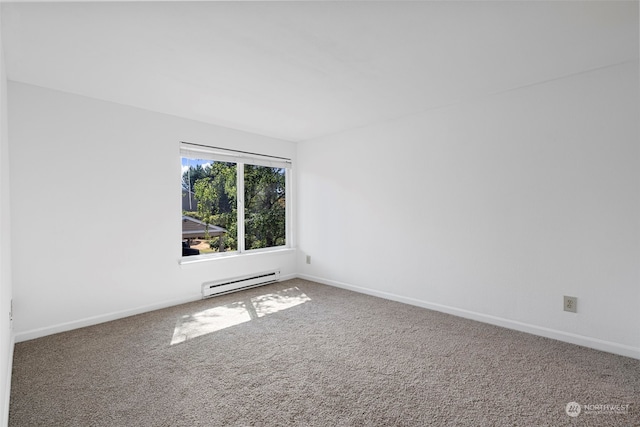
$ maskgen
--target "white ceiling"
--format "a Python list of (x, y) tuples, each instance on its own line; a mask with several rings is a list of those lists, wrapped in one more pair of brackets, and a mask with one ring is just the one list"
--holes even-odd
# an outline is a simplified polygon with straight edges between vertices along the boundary
[(2, 40), (9, 79), (294, 141), (304, 140), (411, 114), (482, 95), (507, 90), (618, 63), (638, 59), (638, 2), (546, 2), (532, 1), (510, 2), (388, 2), (210, 2), (2, 3)]

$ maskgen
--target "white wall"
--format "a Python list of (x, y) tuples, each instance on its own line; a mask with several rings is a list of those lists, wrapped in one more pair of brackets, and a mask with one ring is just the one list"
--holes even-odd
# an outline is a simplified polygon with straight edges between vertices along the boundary
[[(299, 144), (298, 157), (299, 273), (305, 277), (510, 327), (640, 358), (640, 222), (638, 62), (615, 66), (467, 102)], [(563, 312), (563, 295), (578, 296), (578, 314)], [(304, 259), (307, 254), (313, 257), (309, 266)]]
[(232, 257), (179, 267), (181, 226), (179, 140), (295, 158), (295, 146), (291, 143), (110, 103), (9, 81), (9, 122), (12, 204), (14, 311), (14, 327), (18, 341), (180, 302), (199, 298), (202, 282), (280, 267), (284, 276), (295, 274), (295, 251)]
[(4, 54), (2, 47), (2, 41), (0, 38), (0, 425), (6, 425), (8, 421), (8, 409), (13, 347), (13, 343), (10, 318), (10, 303), (12, 295), (11, 268), (11, 259), (10, 200), (7, 119), (7, 82), (5, 70)]

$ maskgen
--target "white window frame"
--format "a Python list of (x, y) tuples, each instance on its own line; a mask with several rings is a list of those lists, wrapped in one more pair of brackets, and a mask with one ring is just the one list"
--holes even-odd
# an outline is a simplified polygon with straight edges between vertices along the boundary
[[(291, 159), (287, 158), (209, 146), (185, 142), (180, 142), (180, 157), (236, 163), (237, 217), (237, 250), (228, 252), (203, 254), (180, 258), (180, 264), (184, 264), (237, 255), (279, 251), (292, 248), (292, 190), (291, 185), (292, 163)], [(272, 247), (246, 250), (245, 243), (244, 168), (245, 164), (281, 168), (285, 169), (285, 245)]]

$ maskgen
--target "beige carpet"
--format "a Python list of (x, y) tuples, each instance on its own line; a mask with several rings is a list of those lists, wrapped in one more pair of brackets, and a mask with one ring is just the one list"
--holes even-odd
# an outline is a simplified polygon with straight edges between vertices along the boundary
[[(429, 426), (503, 426), (560, 426), (564, 425), (623, 426), (640, 425), (640, 361), (555, 341), (301, 280), (293, 280), (131, 317), (15, 345), (10, 410), (10, 426)], [(570, 418), (564, 410), (571, 400), (581, 404), (581, 414)]]

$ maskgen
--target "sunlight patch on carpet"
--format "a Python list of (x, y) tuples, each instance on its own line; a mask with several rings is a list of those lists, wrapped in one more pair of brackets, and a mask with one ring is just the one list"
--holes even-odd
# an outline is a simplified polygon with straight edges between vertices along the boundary
[(260, 317), (287, 309), (304, 303), (311, 300), (306, 295), (296, 287), (252, 298), (251, 303), (255, 309), (257, 316)]
[(191, 339), (234, 326), (302, 304), (311, 299), (297, 287), (286, 289), (243, 300), (182, 316), (177, 320), (172, 339), (171, 345), (179, 344)]

